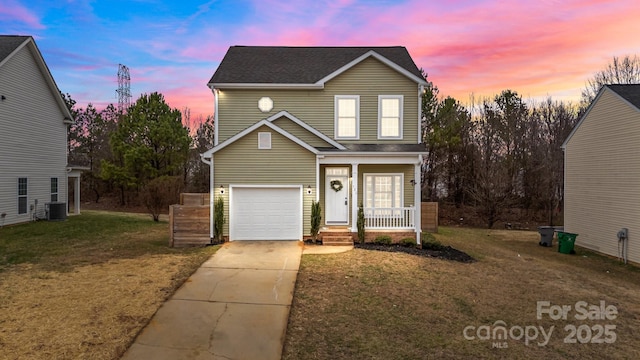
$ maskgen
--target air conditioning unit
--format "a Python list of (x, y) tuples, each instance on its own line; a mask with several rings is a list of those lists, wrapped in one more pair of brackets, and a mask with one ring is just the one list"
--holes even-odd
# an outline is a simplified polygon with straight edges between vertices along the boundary
[(66, 220), (67, 214), (67, 207), (65, 202), (51, 202), (46, 204), (47, 210), (47, 219), (51, 221), (61, 221)]

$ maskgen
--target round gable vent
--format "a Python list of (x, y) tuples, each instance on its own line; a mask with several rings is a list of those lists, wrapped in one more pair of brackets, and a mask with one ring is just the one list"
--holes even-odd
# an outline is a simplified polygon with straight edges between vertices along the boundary
[(260, 111), (264, 112), (268, 112), (272, 110), (273, 108), (273, 100), (269, 97), (263, 97), (259, 99), (258, 103), (258, 107)]

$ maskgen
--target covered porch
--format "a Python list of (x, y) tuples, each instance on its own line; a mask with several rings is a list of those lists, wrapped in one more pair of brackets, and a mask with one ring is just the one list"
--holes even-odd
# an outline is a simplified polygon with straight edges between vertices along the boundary
[(421, 201), (420, 183), (422, 160), (422, 154), (393, 153), (389, 154), (368, 153), (355, 155), (351, 154), (317, 155), (317, 187), (316, 201), (320, 202), (322, 209), (321, 237), (342, 238), (350, 236), (357, 240), (358, 209), (362, 206), (364, 217), (365, 232), (368, 242), (373, 234), (387, 234), (396, 240), (406, 237), (414, 237), (419, 244), (420, 239), (421, 225), (420, 205)]

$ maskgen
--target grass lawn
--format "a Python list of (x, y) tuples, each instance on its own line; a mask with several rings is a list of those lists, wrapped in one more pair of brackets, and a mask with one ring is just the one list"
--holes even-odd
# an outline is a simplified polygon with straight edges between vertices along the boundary
[(217, 247), (185, 249), (168, 248), (168, 222), (155, 223), (146, 215), (85, 211), (82, 215), (69, 217), (65, 222), (39, 222), (0, 228), (0, 359), (118, 359), (162, 303), (208, 258), (214, 253)]
[[(397, 253), (390, 253), (356, 249), (347, 253), (330, 255), (304, 255), (297, 281), (284, 348), (283, 359), (474, 359), (485, 358), (532, 359), (537, 358), (560, 359), (623, 359), (640, 358), (637, 340), (640, 336), (640, 274), (639, 268), (578, 248), (576, 256), (557, 253), (557, 247), (547, 248), (538, 245), (539, 237), (537, 232), (487, 230), (442, 227), (435, 237), (440, 242), (466, 252), (479, 261), (469, 264)], [(537, 317), (538, 301), (549, 301), (550, 305), (571, 306), (565, 319), (552, 319), (546, 312)], [(602, 320), (579, 318), (584, 309), (593, 317), (607, 315), (599, 311), (601, 302), (611, 310), (615, 307), (617, 316)], [(500, 337), (500, 325), (509, 330), (505, 339)], [(542, 329), (550, 339), (546, 344)]]

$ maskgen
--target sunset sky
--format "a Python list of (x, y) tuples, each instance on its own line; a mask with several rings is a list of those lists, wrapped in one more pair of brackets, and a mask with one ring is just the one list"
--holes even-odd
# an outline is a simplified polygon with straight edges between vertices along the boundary
[(213, 97), (206, 85), (230, 45), (343, 46), (382, 46), (401, 45), (407, 47), (418, 67), (425, 69), (442, 96), (452, 96), (465, 104), (473, 93), (476, 98), (494, 95), (505, 89), (515, 90), (525, 98), (540, 99), (550, 96), (557, 100), (577, 101), (587, 79), (600, 70), (615, 56), (640, 54), (640, 3), (636, 0), (566, 0), (483, 0), (430, 1), (426, 0), (334, 0), (309, 0), (287, 1), (263, 0), (208, 1), (112, 0), (0, 0), (0, 34), (33, 35), (60, 89), (69, 94), (83, 107), (90, 102), (100, 108), (110, 103), (116, 104), (117, 72), (119, 62), (130, 67), (132, 102), (143, 93), (162, 92), (172, 108), (190, 108), (193, 118), (213, 113)]

